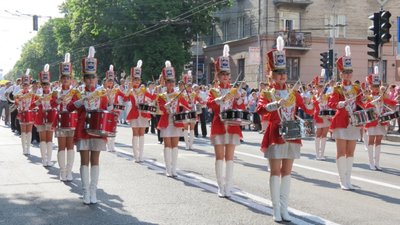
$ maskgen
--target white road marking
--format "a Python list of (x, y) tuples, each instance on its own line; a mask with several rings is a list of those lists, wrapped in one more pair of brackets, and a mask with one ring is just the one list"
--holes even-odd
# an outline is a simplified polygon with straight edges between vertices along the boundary
[[(234, 201), (270, 215), (274, 214), (273, 213), (272, 206), (272, 202), (265, 198), (257, 196), (239, 189), (235, 188), (233, 192), (234, 194), (230, 199)], [(216, 193), (217, 191), (217, 183), (214, 181), (201, 176), (197, 175), (193, 173), (189, 173), (178, 171), (179, 175), (177, 179), (181, 180), (208, 191)], [(292, 223), (302, 225), (307, 225), (311, 222), (317, 224), (337, 225), (338, 224), (333, 222), (311, 214), (306, 213), (296, 209), (289, 208), (289, 210), (293, 216), (292, 219)], [(155, 171), (162, 172), (164, 171), (165, 165), (159, 162), (152, 160), (145, 160), (144, 164)], [(129, 152), (123, 150), (117, 147), (115, 151), (123, 153), (133, 159), (133, 154)]]
[[(355, 176), (351, 176), (351, 179), (365, 182), (394, 189), (400, 190), (400, 186), (395, 185), (383, 182), (373, 180), (365, 178)], [(312, 167), (308, 166), (301, 165), (296, 163), (294, 163), (293, 166), (309, 170), (322, 173), (331, 175), (335, 176), (339, 176), (338, 173), (325, 170)], [(266, 160), (264, 157), (247, 153), (239, 151), (235, 151), (235, 154), (243, 155), (246, 156), (259, 159)]]

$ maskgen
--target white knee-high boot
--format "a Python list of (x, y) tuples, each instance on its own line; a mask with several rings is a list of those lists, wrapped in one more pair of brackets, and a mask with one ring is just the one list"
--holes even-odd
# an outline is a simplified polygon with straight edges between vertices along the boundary
[(97, 191), (97, 187), (99, 175), (99, 166), (97, 165), (92, 165), (90, 169), (90, 203), (92, 204), (96, 204), (97, 202), (97, 197), (96, 193)]
[(26, 144), (27, 134), (25, 132), (21, 132), (21, 137), (20, 135), (22, 148), (23, 150), (23, 154), (26, 155), (27, 153), (26, 148)]
[(30, 154), (30, 149), (32, 137), (32, 132), (27, 132), (26, 147), (26, 151), (29, 156)]
[(189, 136), (188, 131), (189, 130), (183, 130), (183, 134), (185, 143), (185, 149), (188, 150), (189, 148), (189, 139), (188, 134)]
[(41, 154), (42, 162), (43, 166), (46, 167), (47, 167), (47, 146), (46, 142), (42, 141), (39, 144)]
[(189, 145), (189, 149), (193, 150), (191, 149), (193, 149), (194, 137), (194, 130), (190, 130)]
[(135, 162), (139, 162), (139, 158), (138, 143), (138, 136), (133, 136), (132, 139), (132, 146), (134, 158)]
[(316, 154), (315, 158), (316, 160), (320, 160), (320, 150), (321, 138), (317, 137), (315, 139), (315, 148)]
[(271, 198), (273, 209), (273, 220), (277, 222), (281, 222), (282, 220), (280, 208), (280, 177), (278, 176), (270, 176), (270, 190)]
[(375, 148), (375, 165), (376, 169), (380, 171), (382, 170), (380, 166), (380, 157), (381, 149), (381, 145), (376, 145)]
[(280, 204), (281, 216), (283, 221), (290, 222), (291, 220), (291, 218), (288, 212), (288, 203), (290, 190), (291, 176), (289, 175), (282, 177), (281, 181), (280, 190)]
[(369, 166), (371, 170), (376, 170), (374, 162), (373, 149), (373, 145), (368, 145), (367, 149), (368, 153), (369, 162)]
[(165, 147), (164, 150), (164, 157), (166, 172), (165, 171), (166, 176), (170, 177), (171, 175), (172, 177), (171, 170), (171, 165), (172, 149), (168, 147)]
[(67, 180), (66, 175), (66, 167), (65, 156), (65, 152), (63, 149), (62, 151), (58, 151), (57, 155), (57, 159), (60, 169), (60, 178), (59, 176), (60, 181), (65, 181)]
[(338, 171), (340, 181), (340, 185), (341, 189), (345, 190), (349, 190), (349, 188), (347, 184), (346, 175), (347, 167), (346, 158), (347, 157), (343, 156), (341, 157), (340, 157), (336, 160)]
[(177, 173), (176, 170), (177, 166), (178, 152), (178, 148), (176, 147), (174, 148), (172, 148), (171, 155), (171, 173), (172, 177), (177, 177)]
[(224, 179), (223, 172), (224, 160), (216, 160), (215, 163), (215, 168), (216, 176), (218, 187), (218, 195), (219, 197), (223, 197), (225, 196), (224, 185)]
[(81, 165), (80, 169), (81, 179), (83, 191), (83, 203), (86, 204), (90, 204), (90, 199), (89, 184), (90, 186), (89, 177), (89, 167), (85, 165)]
[(351, 176), (353, 163), (354, 157), (347, 157), (346, 160), (346, 178), (347, 186), (350, 190), (354, 190), (354, 188), (351, 183)]
[(69, 149), (71, 150), (67, 150), (67, 156), (66, 173), (66, 177), (67, 181), (72, 181), (73, 179), (72, 170), (74, 162), (74, 159), (75, 153), (73, 149)]
[(47, 166), (52, 166), (53, 164), (51, 160), (52, 160), (52, 159), (53, 143), (51, 142), (47, 142)]
[(143, 161), (144, 147), (144, 136), (139, 136), (139, 162), (142, 162)]
[(321, 160), (325, 160), (324, 151), (325, 151), (326, 143), (327, 138), (325, 137), (323, 138), (321, 138), (320, 154), (320, 158)]
[(233, 183), (233, 170), (234, 164), (233, 160), (228, 160), (230, 161), (226, 161), (225, 176), (225, 196), (229, 198), (230, 196), (231, 198), (232, 192), (231, 194)]

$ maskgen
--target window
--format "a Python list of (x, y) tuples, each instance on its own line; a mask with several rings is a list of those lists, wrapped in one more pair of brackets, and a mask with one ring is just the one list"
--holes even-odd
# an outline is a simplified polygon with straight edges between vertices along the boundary
[[(368, 60), (368, 74), (370, 74), (374, 73), (374, 67), (377, 65), (379, 65), (379, 61), (375, 60)], [(387, 64), (387, 60), (383, 60), (382, 63), (383, 68), (382, 79), (382, 83), (387, 83), (387, 70), (386, 72)]]
[(300, 13), (298, 12), (291, 12), (281, 11), (283, 12), (279, 12), (279, 27), (281, 31), (283, 31), (298, 30), (300, 27), (300, 22), (299, 24), (300, 18)]
[(245, 59), (238, 59), (238, 73), (240, 76), (238, 80), (240, 80), (240, 81), (244, 79), (245, 73)]
[(243, 16), (239, 17), (238, 16), (237, 21), (238, 34), (237, 38), (240, 39), (244, 37), (245, 35), (245, 26), (244, 21), (245, 23), (245, 17)]
[(229, 21), (224, 21), (222, 25), (223, 39), (224, 43), (226, 41), (228, 41), (228, 37), (229, 25)]
[(324, 21), (324, 25), (328, 28), (332, 28), (326, 30), (325, 33), (327, 35), (329, 34), (330, 37), (334, 37), (333, 36), (337, 38), (341, 37), (344, 38), (346, 37), (346, 16), (344, 15), (340, 15), (332, 16), (326, 15)]
[(288, 81), (290, 82), (294, 82), (298, 81), (299, 77), (300, 65), (299, 61), (300, 59), (296, 57), (287, 57), (286, 59), (287, 67)]

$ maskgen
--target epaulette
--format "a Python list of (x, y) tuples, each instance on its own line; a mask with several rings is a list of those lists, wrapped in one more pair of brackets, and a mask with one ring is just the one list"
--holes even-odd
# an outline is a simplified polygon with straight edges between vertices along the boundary
[(213, 96), (215, 98), (219, 97), (220, 93), (221, 92), (217, 89), (215, 88), (212, 88), (211, 90), (210, 88), (210, 92)]
[(157, 98), (162, 98), (160, 99), (166, 100), (167, 98), (165, 94), (166, 93), (161, 93), (157, 95)]
[(334, 86), (333, 91), (333, 93), (337, 93), (341, 95), (343, 95), (343, 91), (341, 86)]

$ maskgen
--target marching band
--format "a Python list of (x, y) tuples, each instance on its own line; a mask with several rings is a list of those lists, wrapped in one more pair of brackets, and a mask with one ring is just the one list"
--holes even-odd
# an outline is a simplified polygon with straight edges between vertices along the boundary
[[(198, 86), (193, 85), (191, 70), (184, 74), (182, 82), (176, 88), (176, 74), (171, 62), (167, 60), (159, 78), (159, 85), (151, 90), (142, 85), (142, 60), (138, 61), (136, 66), (131, 68), (130, 75), (125, 81), (129, 84), (119, 87), (115, 85), (116, 78), (113, 66), (109, 66), (103, 87), (97, 88), (97, 61), (94, 48), (90, 46), (88, 56), (82, 59), (82, 70), (83, 90), (72, 84), (72, 65), (70, 61), (70, 54), (66, 52), (64, 62), (60, 63), (59, 72), (60, 87), (51, 91), (49, 65), (45, 65), (43, 71), (39, 73), (39, 79), (42, 90), (41, 94), (29, 89), (31, 80), (30, 69), (21, 78), (20, 90), (13, 93), (19, 122), (21, 126), (21, 142), (24, 155), (29, 155), (32, 136), (32, 126), (36, 127), (40, 137), (39, 147), (43, 166), (47, 167), (52, 166), (53, 131), (58, 141), (57, 161), (60, 169), (59, 179), (64, 182), (73, 180), (72, 170), (75, 156), (74, 145), (80, 154), (81, 162), (80, 170), (84, 204), (96, 204), (98, 200), (96, 194), (99, 177), (100, 151), (115, 151), (115, 139), (117, 124), (124, 110), (128, 111), (126, 119), (132, 129), (132, 149), (135, 162), (144, 162), (145, 129), (149, 127), (149, 122), (153, 116), (159, 120), (156, 124), (160, 143), (164, 143), (165, 174), (169, 177), (177, 178), (178, 145), (180, 137), (184, 137), (186, 148), (192, 150), (195, 136), (194, 128), (205, 106), (212, 111), (212, 120), (210, 142), (214, 146), (215, 160), (215, 172), (218, 188), (217, 196), (231, 198), (233, 191), (233, 173), (235, 148), (241, 143), (243, 136), (241, 127), (252, 123), (252, 114), (246, 108), (242, 85), (244, 81), (238, 76), (235, 82), (231, 84), (231, 75), (229, 46), (225, 44), (222, 55), (215, 62), (214, 86), (209, 91), (207, 100), (200, 96)], [(388, 98), (379, 75), (379, 68), (375, 68), (374, 73), (366, 76), (366, 82), (361, 85), (352, 83), (352, 67), (350, 47), (346, 45), (345, 54), (336, 61), (342, 82), (334, 85), (333, 81), (326, 81), (324, 70), (311, 81), (313, 91), (305, 91), (300, 81), (291, 86), (287, 83), (286, 58), (283, 38), (278, 36), (276, 48), (267, 53), (267, 83), (262, 87), (255, 110), (260, 116), (263, 126), (260, 149), (268, 160), (270, 171), (269, 186), (273, 209), (273, 219), (278, 222), (290, 222), (291, 218), (288, 211), (288, 205), (291, 186), (291, 174), (294, 160), (300, 158), (301, 139), (305, 137), (315, 137), (315, 160), (325, 160), (325, 149), (328, 131), (336, 141), (336, 160), (341, 190), (352, 190), (351, 177), (356, 142), (360, 137), (360, 130), (365, 128), (368, 139), (367, 146), (370, 170), (381, 170), (380, 163), (381, 141), (387, 130), (389, 120), (400, 118), (399, 112), (391, 109), (398, 103)], [(297, 117), (299, 108), (307, 114), (312, 116), (312, 120)]]

